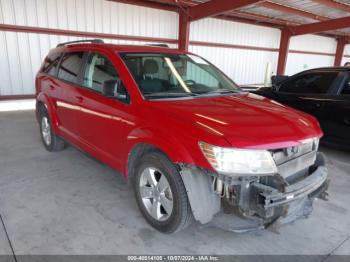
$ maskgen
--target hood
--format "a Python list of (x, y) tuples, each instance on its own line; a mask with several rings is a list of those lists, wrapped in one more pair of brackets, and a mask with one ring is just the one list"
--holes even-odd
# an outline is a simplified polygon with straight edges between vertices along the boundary
[[(208, 97), (160, 101), (153, 100), (149, 102), (149, 108), (153, 111), (160, 112), (171, 121), (175, 119), (185, 123), (193, 128), (200, 129), (212, 137), (224, 138), (231, 146), (239, 148), (273, 149), (294, 146), (306, 139), (322, 136), (322, 132), (316, 119), (308, 114), (301, 112), (280, 104), (279, 103), (251, 93), (243, 93), (226, 96)], [(206, 142), (204, 137), (198, 137), (198, 140)]]

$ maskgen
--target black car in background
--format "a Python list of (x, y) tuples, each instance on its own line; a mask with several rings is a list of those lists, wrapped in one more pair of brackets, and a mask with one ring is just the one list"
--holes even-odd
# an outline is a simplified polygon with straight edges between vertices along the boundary
[(308, 113), (316, 117), (319, 121), (324, 132), (324, 136), (322, 140), (323, 144), (333, 145), (344, 148), (350, 149), (350, 68), (344, 67), (331, 67), (329, 68), (321, 68), (304, 71), (290, 77), (275, 84), (271, 87), (264, 87), (250, 92), (255, 93)]

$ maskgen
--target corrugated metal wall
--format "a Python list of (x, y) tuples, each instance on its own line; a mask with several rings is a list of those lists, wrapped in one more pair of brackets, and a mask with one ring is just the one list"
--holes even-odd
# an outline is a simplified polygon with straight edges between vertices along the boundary
[[(278, 56), (278, 52), (258, 50), (246, 50), (234, 48), (210, 47), (190, 45), (190, 50), (201, 55), (211, 61), (231, 77), (239, 84), (244, 84), (263, 83), (265, 75), (267, 64), (270, 63), (272, 72), (276, 72)], [(190, 39), (194, 41), (203, 41), (208, 42), (250, 46), (277, 49), (279, 48), (280, 34), (280, 30), (259, 26), (210, 18), (191, 23)], [(333, 66), (334, 62), (334, 56), (336, 49), (336, 39), (314, 35), (292, 36), (290, 43), (290, 52), (288, 56), (285, 74), (291, 75), (307, 69), (326, 66)], [(292, 51), (304, 51), (307, 53), (296, 53)], [(308, 54), (307, 52), (321, 53), (323, 54)]]
[[(237, 49), (233, 48), (211, 47), (190, 45), (190, 51), (199, 54), (213, 63), (239, 84), (244, 84), (263, 83), (265, 75), (267, 64), (270, 63), (273, 72), (276, 72), (277, 60), (277, 52), (269, 51)], [(222, 20), (218, 19), (208, 18), (191, 23), (190, 36), (190, 40), (195, 41), (200, 41), (238, 45), (271, 48), (279, 48), (280, 31), (276, 29), (253, 25)]]
[(286, 68), (286, 74), (291, 75), (307, 69), (328, 66), (333, 66), (334, 62), (334, 56), (336, 49), (337, 44), (336, 40), (332, 38), (319, 36), (315, 35), (304, 35), (300, 36), (295, 36), (291, 38), (290, 43), (290, 50), (313, 52), (328, 53), (334, 55), (323, 55), (309, 54), (289, 53), (288, 56)]
[[(104, 33), (177, 39), (178, 21), (178, 14), (171, 12), (117, 3), (101, 0), (0, 0), (0, 23), (49, 28)], [(44, 57), (48, 53), (49, 49), (61, 42), (77, 40), (83, 38), (59, 36), (51, 36), (28, 33), (0, 32), (0, 85), (0, 95), (21, 95), (34, 93), (34, 77)], [(114, 40), (106, 40), (106, 42), (134, 44), (144, 44), (146, 42)]]
[[(0, 23), (17, 25), (90, 32), (152, 37), (159, 38), (177, 39), (178, 31), (178, 15), (173, 12), (117, 3), (104, 0), (0, 0)], [(213, 63), (239, 84), (256, 84), (264, 82), (266, 70), (269, 63), (272, 72), (276, 72), (280, 34), (280, 30), (266, 27), (234, 22), (218, 19), (208, 18), (191, 23), (190, 40), (191, 41), (190, 50), (204, 57)], [(49, 49), (61, 42), (82, 39), (74, 37), (40, 35), (32, 33), (17, 33), (0, 31), (0, 91), (0, 95), (34, 94), (34, 77), (43, 59)], [(323, 66), (333, 66), (334, 55), (304, 54), (290, 52), (288, 57), (286, 70), (286, 74), (293, 74), (305, 69)], [(336, 49), (336, 41), (331, 38), (312, 35), (291, 37), (290, 49), (293, 50), (334, 54)], [(193, 43), (193, 41), (235, 45), (235, 47), (216, 47), (204, 46)], [(145, 42), (116, 40), (106, 40), (106, 42), (135, 44), (145, 44)], [(251, 46), (252, 50), (242, 48), (238, 46)], [(350, 47), (347, 46), (345, 53), (350, 55)], [(344, 61), (350, 61), (348, 57)]]

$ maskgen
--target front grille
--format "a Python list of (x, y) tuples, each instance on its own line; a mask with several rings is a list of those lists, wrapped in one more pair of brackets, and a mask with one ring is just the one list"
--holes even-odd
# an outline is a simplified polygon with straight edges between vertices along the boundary
[(301, 171), (306, 169), (311, 166), (315, 163), (319, 139), (311, 139), (304, 142), (297, 146), (286, 148), (276, 150), (272, 151), (272, 155), (281, 176), (286, 179), (291, 176), (295, 175)]

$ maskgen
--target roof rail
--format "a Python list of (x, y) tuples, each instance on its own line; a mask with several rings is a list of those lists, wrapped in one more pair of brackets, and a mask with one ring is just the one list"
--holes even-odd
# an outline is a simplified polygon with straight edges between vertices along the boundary
[(61, 43), (56, 46), (56, 48), (59, 47), (71, 44), (79, 43), (83, 43), (87, 42), (92, 43), (103, 43), (105, 42), (101, 39), (88, 39), (86, 40), (82, 40), (72, 41)]
[(168, 48), (170, 47), (166, 44), (148, 44), (148, 46), (159, 47), (163, 47)]

